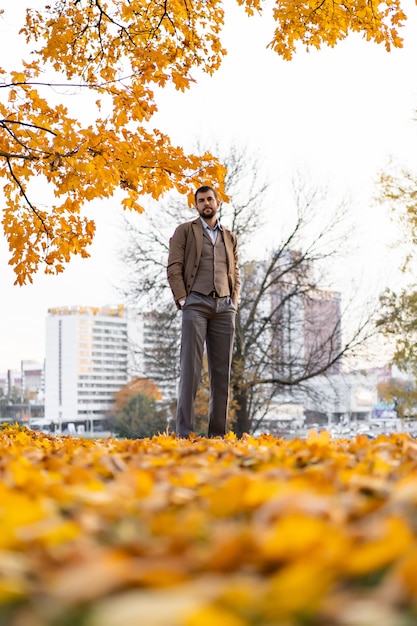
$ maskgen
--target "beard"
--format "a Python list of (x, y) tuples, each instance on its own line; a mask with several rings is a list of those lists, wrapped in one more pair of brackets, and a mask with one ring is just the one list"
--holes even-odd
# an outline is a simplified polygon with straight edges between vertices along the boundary
[(216, 210), (210, 207), (206, 207), (200, 211), (200, 215), (203, 217), (207, 217), (210, 218), (215, 216), (216, 212)]

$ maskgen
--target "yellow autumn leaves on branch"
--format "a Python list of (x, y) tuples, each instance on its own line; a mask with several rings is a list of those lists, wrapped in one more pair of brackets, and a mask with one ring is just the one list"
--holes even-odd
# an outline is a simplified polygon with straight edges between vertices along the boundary
[[(196, 79), (196, 69), (211, 74), (218, 69), (226, 52), (222, 45), (221, 34), (224, 21), (224, 3), (219, 0), (148, 2), (144, 0), (55, 0), (40, 10), (29, 7), (19, 35), (27, 41), (27, 55), (20, 67), (0, 67), (0, 176), (4, 182), (4, 206), (2, 223), (10, 249), (10, 262), (16, 273), (16, 283), (29, 282), (41, 264), (47, 273), (60, 273), (73, 254), (86, 256), (94, 235), (94, 222), (82, 215), (83, 206), (94, 200), (111, 198), (118, 189), (122, 195), (119, 201), (127, 210), (142, 211), (142, 197), (146, 194), (157, 200), (170, 189), (189, 196), (195, 187), (208, 181), (222, 186), (225, 170), (214, 156), (208, 153), (197, 155), (186, 154), (182, 147), (172, 145), (170, 138), (152, 126), (152, 118), (157, 109), (156, 89), (170, 84), (184, 92)], [(291, 59), (298, 44), (318, 48), (323, 44), (333, 45), (354, 31), (389, 48), (402, 45), (397, 29), (406, 20), (398, 0), (384, 2), (357, 0), (341, 3), (328, 1), (277, 1), (272, 10), (277, 26), (269, 46), (285, 59)], [(69, 110), (63, 103), (64, 94), (71, 94), (73, 100), (86, 93), (91, 95), (92, 120), (86, 121), (84, 111)], [(264, 10), (263, 0), (236, 0), (250, 14)], [(45, 203), (42, 185), (53, 192), (55, 200)]]
[(332, 440), (328, 434), (311, 432), (308, 438), (286, 441), (269, 436), (217, 439), (180, 440), (164, 435), (142, 440), (89, 440), (67, 437), (53, 437), (7, 425), (0, 433), (0, 622), (12, 626), (53, 626), (66, 623), (81, 626), (212, 626), (258, 626), (314, 624), (324, 626), (411, 626), (417, 619), (417, 443), (405, 433), (371, 439), (361, 435), (351, 440)]
[(388, 52), (393, 47), (402, 47), (402, 39), (398, 30), (404, 23), (406, 17), (398, 0), (383, 2), (376, 2), (365, 0), (356, 0), (345, 2), (306, 0), (295, 1), (289, 0), (278, 0), (273, 11), (277, 26), (270, 47), (284, 58), (290, 60), (295, 52), (297, 43), (301, 43), (308, 47), (320, 48), (324, 43), (332, 47), (345, 38), (352, 32), (361, 33), (368, 41), (372, 40), (385, 46)]

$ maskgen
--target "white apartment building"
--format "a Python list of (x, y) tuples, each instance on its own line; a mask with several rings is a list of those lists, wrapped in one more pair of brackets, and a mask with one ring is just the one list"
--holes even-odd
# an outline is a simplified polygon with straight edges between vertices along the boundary
[(57, 423), (60, 430), (65, 431), (71, 423), (79, 432), (107, 430), (106, 421), (113, 402), (115, 392), (128, 382), (128, 315), (123, 305), (104, 307), (90, 307), (86, 306), (58, 307), (49, 309), (46, 324), (45, 395), (45, 418)]

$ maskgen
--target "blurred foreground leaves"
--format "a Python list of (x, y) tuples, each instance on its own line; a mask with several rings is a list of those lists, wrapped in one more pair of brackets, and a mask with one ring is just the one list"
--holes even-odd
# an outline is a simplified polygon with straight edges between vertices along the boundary
[(283, 440), (269, 436), (236, 438), (179, 440), (165, 435), (139, 440), (89, 440), (67, 437), (52, 437), (23, 428), (7, 426), (0, 431), (0, 626), (268, 626), (276, 625), (369, 626), (410, 626), (417, 622), (417, 443), (405, 433), (371, 439), (361, 435), (351, 440), (332, 440), (328, 434), (311, 432), (307, 439)]

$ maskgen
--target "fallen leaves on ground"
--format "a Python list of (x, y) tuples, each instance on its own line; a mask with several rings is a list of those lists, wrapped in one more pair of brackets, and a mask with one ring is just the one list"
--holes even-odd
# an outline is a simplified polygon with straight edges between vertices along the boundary
[(269, 436), (216, 439), (193, 438), (185, 441), (166, 434), (143, 440), (95, 440), (47, 435), (9, 424), (0, 430), (0, 626), (339, 626), (411, 626), (417, 622), (417, 444), (408, 434), (333, 440), (328, 433), (311, 432), (306, 439), (283, 440)]

